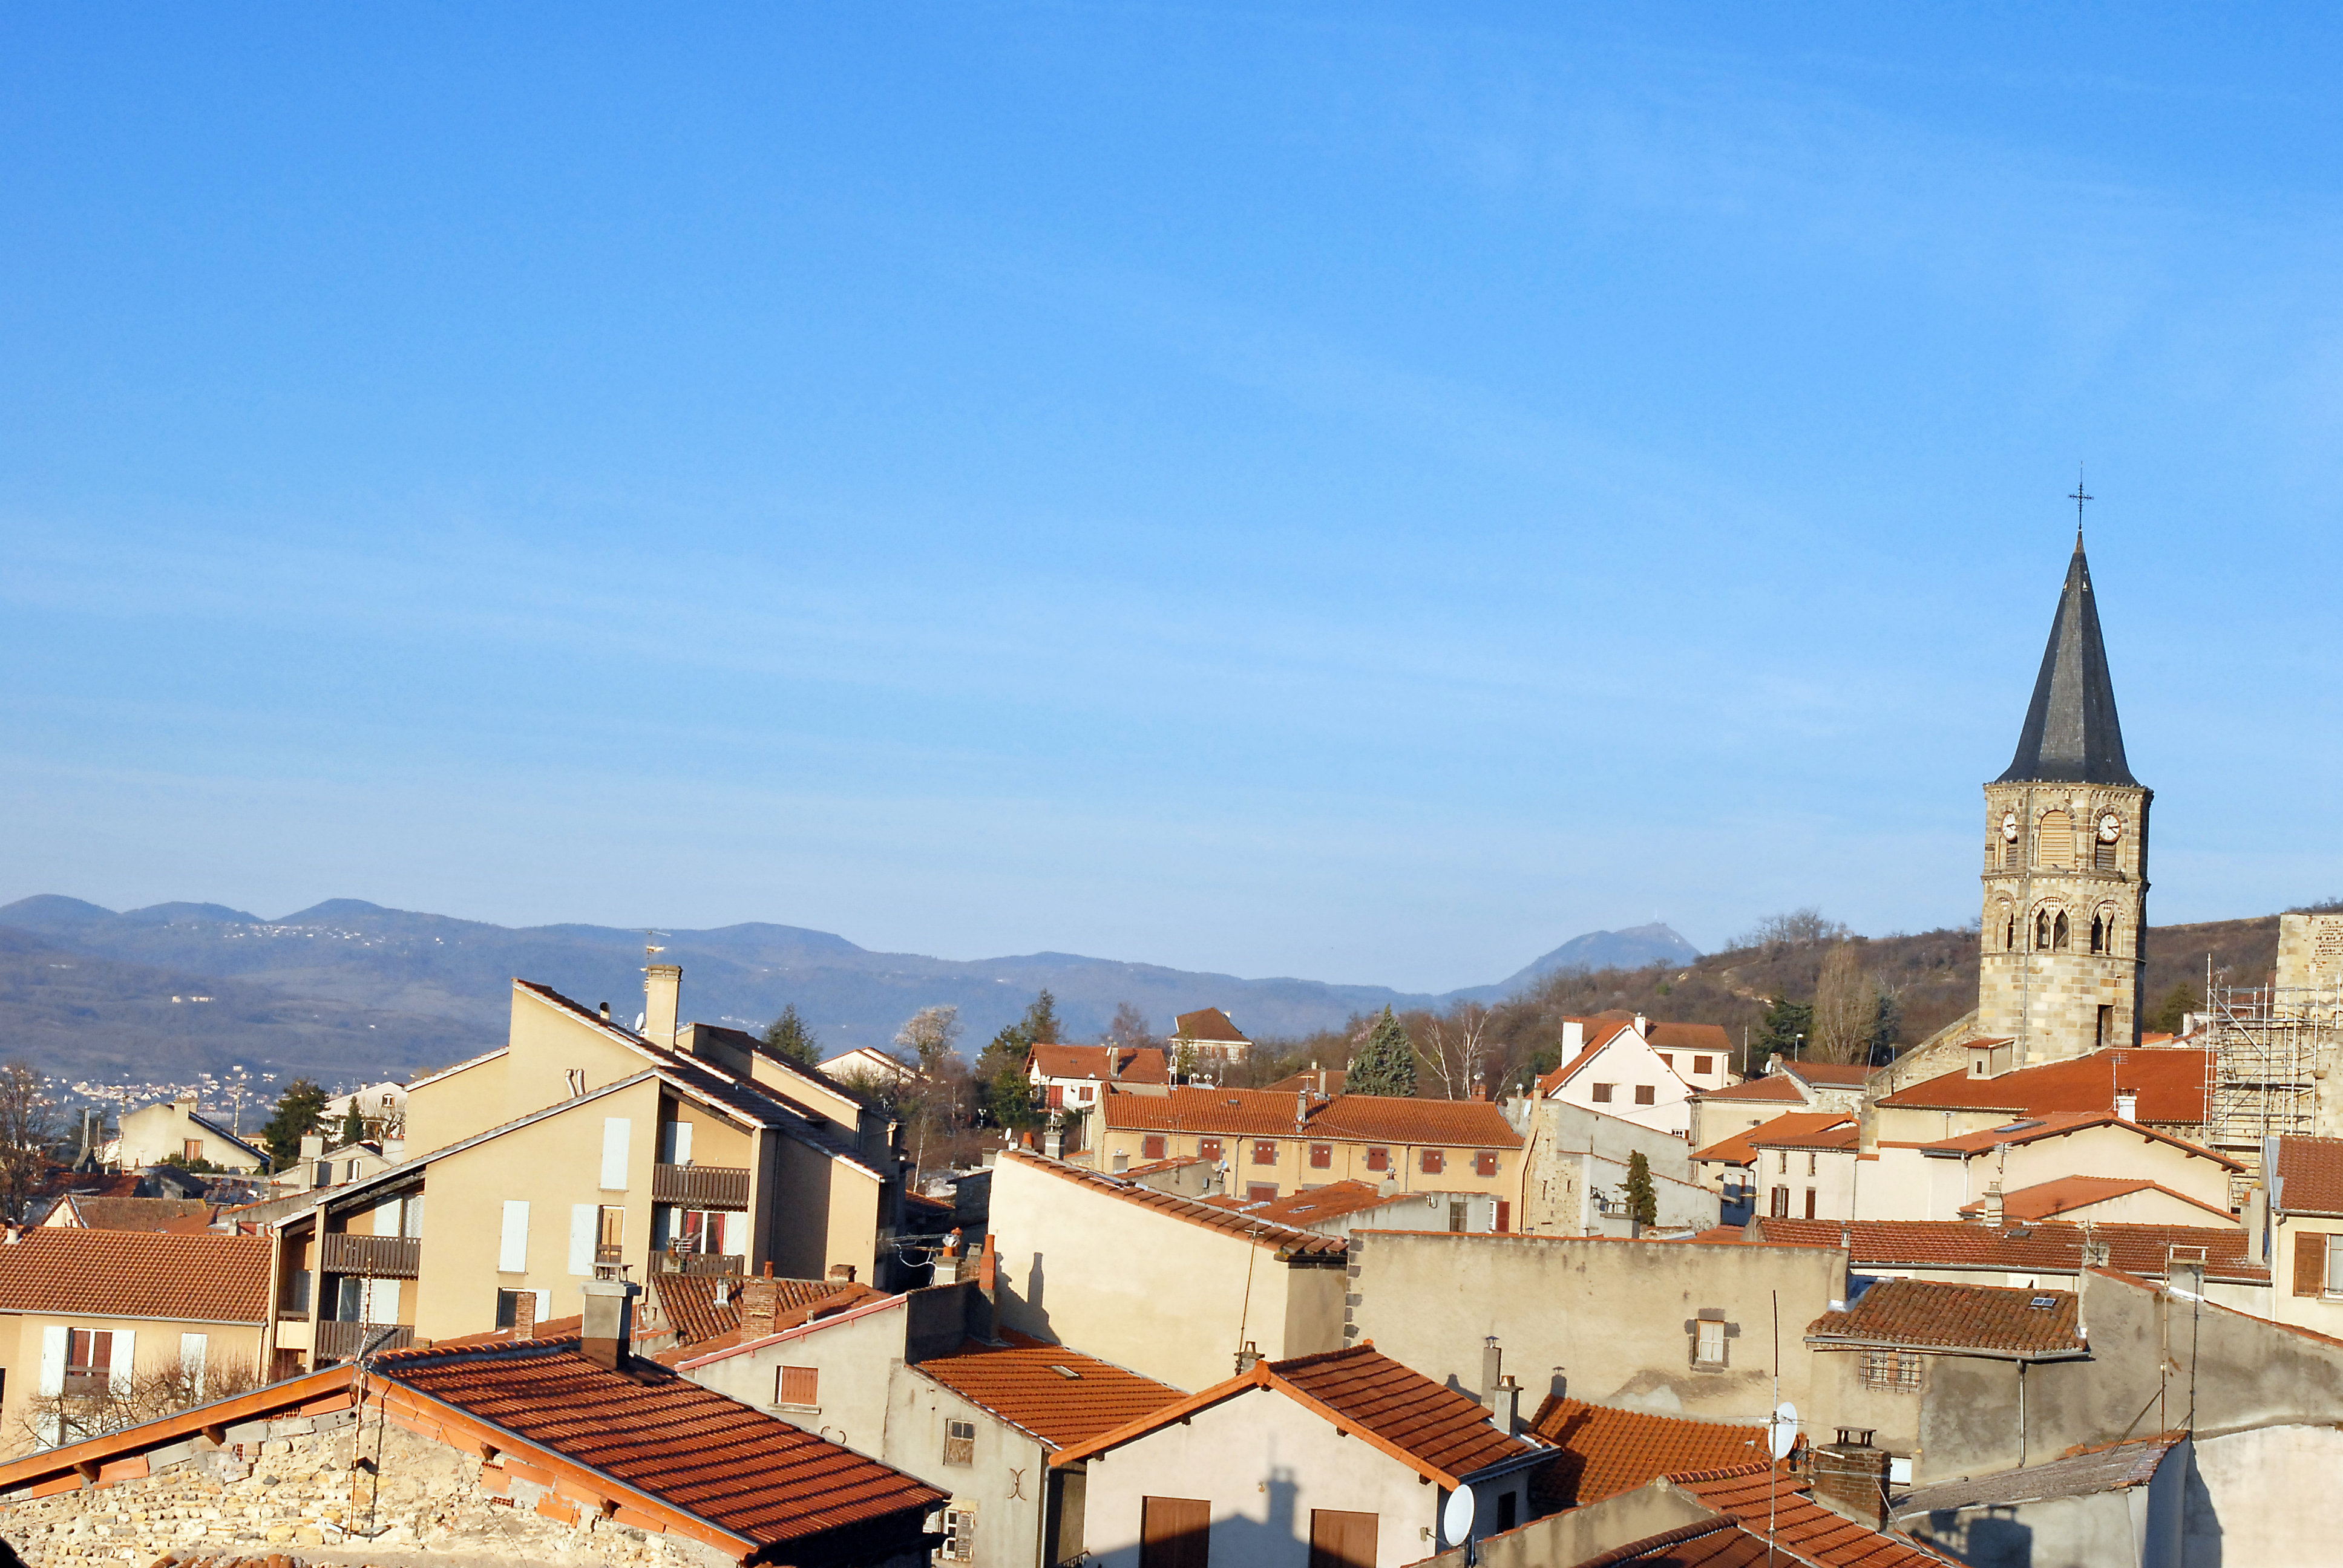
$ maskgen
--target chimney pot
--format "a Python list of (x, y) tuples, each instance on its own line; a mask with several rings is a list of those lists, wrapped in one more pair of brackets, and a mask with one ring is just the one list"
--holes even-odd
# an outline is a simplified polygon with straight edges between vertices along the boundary
[(1246, 1341), (1236, 1353), (1234, 1360), (1236, 1375), (1242, 1376), (1250, 1372), (1262, 1358), (1255, 1342)]
[(680, 965), (653, 964), (645, 968), (646, 1010), (643, 1030), (646, 1039), (669, 1049), (675, 1048), (679, 1005)]
[(608, 1371), (625, 1371), (630, 1358), (633, 1298), (640, 1293), (641, 1287), (625, 1280), (592, 1279), (583, 1284), (580, 1352), (588, 1362)]
[(598, 1015), (605, 1023), (610, 1021), (611, 1018), (610, 1003), (606, 1000), (598, 1003)]
[(1498, 1390), (1503, 1380), (1503, 1353), (1498, 1338), (1493, 1335), (1485, 1338), (1483, 1357), (1482, 1403), (1494, 1410)]
[(2117, 1117), (2127, 1121), (2137, 1121), (2137, 1095), (2136, 1091), (2119, 1091), (2115, 1098), (2115, 1111)]

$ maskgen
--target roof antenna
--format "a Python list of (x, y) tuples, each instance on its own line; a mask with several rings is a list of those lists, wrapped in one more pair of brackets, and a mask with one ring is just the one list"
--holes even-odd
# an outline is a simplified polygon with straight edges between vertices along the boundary
[(2082, 543), (2084, 504), (2097, 498), (2086, 492), (2083, 487), (2083, 465), (2078, 462), (2077, 489), (2066, 498), (2076, 501), (2077, 509), (2077, 548)]

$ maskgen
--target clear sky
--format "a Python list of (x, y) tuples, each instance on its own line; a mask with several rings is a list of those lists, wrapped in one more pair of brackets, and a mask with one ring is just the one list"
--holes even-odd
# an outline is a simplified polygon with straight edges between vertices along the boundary
[(1574, 933), (1661, 917), (1710, 948), (1765, 912), (1810, 902), (1875, 933), (1972, 917), (1985, 829), (1979, 784), (2007, 765), (2071, 545), (2077, 461), (2088, 462), (2091, 551), (2133, 769), (2157, 790), (2151, 909), (2160, 921), (2260, 913), (2343, 890), (2335, 511), (2343, 488), (2343, 22), (2320, 8), (1390, 5), (9, 6), (0, 31), (0, 896), (217, 900), (275, 916), (333, 895), (508, 922), (794, 923), (950, 958), (1045, 950), (1436, 990), (1495, 979)]

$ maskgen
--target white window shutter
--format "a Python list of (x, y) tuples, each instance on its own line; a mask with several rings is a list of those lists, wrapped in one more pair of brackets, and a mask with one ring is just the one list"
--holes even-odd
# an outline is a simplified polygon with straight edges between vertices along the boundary
[(541, 1323), (548, 1322), (552, 1315), (550, 1289), (538, 1289), (532, 1292), (536, 1299), (536, 1308), (535, 1322)]
[(206, 1386), (207, 1333), (184, 1332), (180, 1336), (179, 1360), (194, 1396), (199, 1401), (204, 1398)]
[(605, 1118), (600, 1186), (605, 1191), (625, 1191), (628, 1185), (628, 1173), (630, 1131), (630, 1120), (627, 1118)]
[(59, 1445), (63, 1440), (63, 1416), (53, 1412), (38, 1417), (36, 1423), (38, 1443), (41, 1447), (53, 1448)]
[(365, 1314), (366, 1322), (371, 1324), (397, 1324), (399, 1320), (401, 1282), (395, 1279), (369, 1281), (369, 1292)]
[(719, 1249), (720, 1252), (731, 1255), (745, 1255), (746, 1215), (728, 1211), (719, 1213)]
[(667, 1162), (680, 1165), (689, 1164), (692, 1159), (692, 1145), (693, 1125), (689, 1122), (679, 1121), (669, 1124), (669, 1150)]
[(598, 1206), (590, 1204), (573, 1204), (569, 1233), (568, 1271), (571, 1274), (583, 1277), (591, 1275), (598, 1223)]
[(498, 1265), (499, 1271), (526, 1272), (528, 1266), (528, 1239), (529, 1217), (529, 1201), (507, 1200), (503, 1202)]
[(117, 1395), (130, 1393), (135, 1365), (136, 1332), (125, 1330), (113, 1332), (111, 1372), (111, 1391)]
[(44, 1328), (38, 1388), (40, 1396), (52, 1397), (63, 1394), (69, 1330), (62, 1325)]

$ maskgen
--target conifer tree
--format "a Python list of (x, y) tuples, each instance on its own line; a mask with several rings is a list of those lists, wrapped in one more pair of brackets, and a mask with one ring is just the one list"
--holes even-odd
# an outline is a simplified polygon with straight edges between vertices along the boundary
[(1657, 1223), (1656, 1193), (1650, 1172), (1648, 1160), (1642, 1151), (1631, 1152), (1625, 1188), (1625, 1194), (1630, 1219), (1638, 1226), (1648, 1227)]
[(1418, 1087), (1414, 1047), (1407, 1031), (1388, 1004), (1362, 1048), (1351, 1063), (1345, 1081), (1346, 1092), (1413, 1098)]
[(765, 1030), (759, 1047), (761, 1053), (770, 1058), (809, 1068), (818, 1067), (820, 1060), (818, 1038), (791, 1002)]

